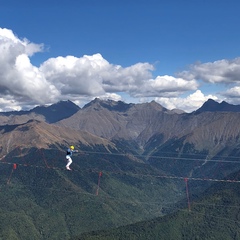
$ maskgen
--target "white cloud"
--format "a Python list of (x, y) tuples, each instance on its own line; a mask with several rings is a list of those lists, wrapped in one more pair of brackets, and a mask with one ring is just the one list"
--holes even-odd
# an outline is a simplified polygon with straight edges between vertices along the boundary
[(33, 66), (30, 62), (29, 57), (38, 52), (42, 50), (43, 47), (40, 43), (40, 45), (32, 43), (25, 39), (21, 40), (16, 36), (15, 36), (11, 30), (5, 29), (0, 28), (0, 93), (0, 97), (4, 98), (11, 95), (15, 103), (19, 102), (19, 106), (28, 101), (34, 104), (38, 104), (50, 102), (55, 98), (51, 97), (58, 95), (58, 91), (53, 85), (49, 85), (44, 76), (39, 70), (38, 68)]
[(15, 101), (14, 97), (9, 95), (5, 95), (4, 97), (0, 97), (0, 110), (1, 112), (6, 111), (13, 111), (13, 110), (17, 111), (21, 110), (21, 107), (20, 107), (18, 102), (16, 101)]
[(45, 103), (54, 101), (58, 96), (59, 94), (58, 90), (52, 85), (48, 82), (46, 80), (43, 74), (39, 70), (38, 68), (31, 65), (30, 61), (27, 55), (25, 54), (24, 54), (17, 56), (15, 65), (17, 72), (18, 76), (18, 81), (15, 82), (15, 92), (19, 94), (19, 95), (23, 95), (28, 97), (38, 103)]
[(136, 90), (141, 88), (145, 81), (151, 79), (152, 75), (151, 71), (154, 70), (154, 66), (148, 63), (138, 63), (128, 67), (124, 68), (118, 65), (110, 65), (110, 67), (107, 72), (104, 73), (102, 77), (103, 77), (103, 86), (106, 91), (113, 92), (127, 92), (136, 91)]
[(52, 58), (43, 63), (40, 67), (40, 69), (44, 74), (47, 80), (56, 86), (56, 88), (61, 91), (62, 95), (68, 96), (73, 94), (93, 96), (98, 96), (120, 92), (124, 92), (134, 97), (149, 97), (162, 95), (163, 96), (176, 96), (186, 91), (192, 90), (196, 90), (198, 85), (195, 80), (185, 80), (181, 78), (175, 78), (171, 76), (159, 76), (155, 79), (152, 79), (152, 70), (154, 70), (153, 64), (145, 63), (138, 63), (129, 67), (124, 68), (119, 65), (115, 65), (111, 64), (100, 55), (102, 54), (95, 54), (91, 56), (85, 55), (79, 58), (72, 56)]
[(191, 112), (201, 107), (203, 103), (207, 101), (209, 99), (218, 100), (218, 98), (216, 96), (212, 95), (206, 95), (206, 96), (199, 90), (195, 91), (195, 92), (184, 98), (183, 97), (173, 98), (166, 98), (162, 97), (158, 98), (155, 98), (155, 101), (162, 105), (168, 109), (179, 109), (183, 110), (187, 112)]
[[(176, 77), (168, 75), (153, 77), (154, 66), (149, 63), (137, 63), (127, 67), (109, 63), (102, 55), (98, 53), (91, 56), (87, 55), (80, 57), (70, 56), (51, 58), (42, 63), (38, 68), (31, 63), (31, 56), (44, 50), (43, 44), (35, 44), (24, 38), (20, 39), (10, 29), (0, 28), (0, 109), (19, 109), (33, 106), (41, 104), (48, 104), (67, 99), (71, 100), (81, 106), (96, 97), (107, 99), (120, 100), (124, 97), (125, 102), (127, 96), (136, 103), (142, 99), (154, 99), (168, 109), (177, 108), (190, 112), (201, 106), (208, 98), (217, 99), (216, 93), (206, 95), (198, 89), (200, 84), (206, 85), (217, 84), (227, 84), (232, 87), (221, 94), (231, 102), (231, 98), (240, 99), (240, 64), (240, 58), (236, 58), (232, 60), (221, 60), (213, 62), (203, 63), (198, 63), (190, 66), (189, 70), (179, 73)], [(181, 97), (189, 92), (196, 91), (187, 97)]]
[(176, 78), (172, 76), (164, 75), (166, 76), (159, 76), (155, 78), (157, 79), (148, 79), (143, 82), (142, 86), (138, 86), (140, 87), (136, 89), (133, 89), (136, 91), (130, 91), (131, 94), (136, 97), (154, 97), (158, 96), (165, 97), (176, 97), (183, 93), (187, 91), (193, 90), (197, 90), (198, 84), (195, 80), (191, 80), (189, 81), (182, 78)]
[(102, 73), (108, 70), (109, 64), (100, 54), (96, 54), (92, 56), (83, 56), (82, 58), (78, 58), (73, 56), (62, 57), (52, 58), (46, 61), (40, 66), (40, 70), (43, 72), (46, 79), (50, 82), (60, 91), (63, 96), (68, 96), (74, 94), (82, 95), (93, 96), (106, 93), (105, 92), (102, 86)]
[(106, 94), (98, 96), (95, 97), (105, 100), (111, 99), (110, 100), (118, 101), (122, 100), (122, 96), (118, 94), (114, 93), (106, 93)]
[(191, 65), (189, 70), (188, 71), (184, 71), (178, 74), (181, 77), (185, 79), (197, 79), (212, 83), (226, 83), (240, 82), (240, 58), (236, 58), (232, 60), (227, 60), (225, 59), (212, 62), (204, 63), (197, 63), (193, 65)]
[(19, 39), (10, 29), (0, 29), (0, 97), (4, 98), (11, 95), (14, 100), (14, 110), (18, 102), (19, 106), (27, 104), (31, 105), (53, 103), (60, 100), (69, 99), (75, 102), (81, 102), (95, 97), (108, 98), (120, 100), (121, 96), (116, 92), (128, 91), (132, 89), (136, 89), (147, 79), (151, 77), (151, 70), (153, 70), (153, 65), (146, 63), (138, 63), (130, 67), (124, 68), (119, 65), (112, 65), (99, 54), (95, 54), (91, 56), (85, 55), (79, 58), (71, 56), (51, 58), (41, 64), (39, 68), (31, 64), (30, 57), (34, 54), (43, 51), (43, 45), (32, 43), (26, 39)]
[(226, 101), (231, 102), (232, 102), (232, 100), (236, 101), (236, 99), (238, 99), (237, 102), (240, 103), (240, 86), (236, 86), (234, 87), (233, 87), (229, 89), (222, 93), (222, 95), (226, 97), (228, 100)]
[(151, 77), (150, 71), (153, 70), (153, 66), (147, 63), (138, 63), (130, 67), (124, 68), (119, 65), (115, 65), (111, 64), (98, 53), (91, 56), (84, 55), (83, 57), (77, 58), (72, 56), (52, 58), (43, 63), (40, 67), (40, 69), (44, 74), (46, 78), (60, 90), (63, 95), (74, 94), (94, 96), (99, 95), (103, 95), (106, 93), (111, 93), (135, 90), (144, 83), (145, 80)]

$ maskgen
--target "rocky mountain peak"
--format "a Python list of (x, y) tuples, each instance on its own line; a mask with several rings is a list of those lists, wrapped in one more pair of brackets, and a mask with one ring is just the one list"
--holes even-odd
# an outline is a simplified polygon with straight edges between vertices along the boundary
[(128, 110), (133, 104), (128, 104), (122, 101), (116, 101), (108, 99), (109, 100), (102, 100), (98, 98), (95, 98), (94, 100), (84, 106), (83, 109), (88, 108), (94, 108), (99, 110), (101, 108), (105, 108), (109, 110), (110, 111), (115, 111), (122, 112)]
[(230, 104), (224, 101), (223, 101), (220, 103), (217, 102), (212, 99), (208, 99), (199, 109), (195, 111), (195, 113), (208, 112), (206, 111), (213, 112), (240, 112), (240, 105), (236, 105)]
[(34, 112), (34, 113), (43, 115), (49, 123), (53, 123), (62, 119), (69, 117), (74, 114), (79, 110), (80, 110), (80, 107), (68, 100), (69, 101), (60, 101), (56, 103), (49, 106), (40, 106), (36, 107), (29, 112)]

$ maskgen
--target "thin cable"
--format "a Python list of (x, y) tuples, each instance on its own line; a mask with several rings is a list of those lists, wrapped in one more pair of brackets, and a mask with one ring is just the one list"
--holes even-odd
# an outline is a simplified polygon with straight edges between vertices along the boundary
[(236, 223), (240, 224), (240, 221), (234, 220), (224, 217), (220, 217), (210, 214), (209, 213), (209, 212), (202, 214), (204, 213), (200, 213), (198, 212), (193, 210), (192, 212), (191, 210), (191, 214), (195, 214), (203, 216), (207, 217), (206, 216), (206, 215), (216, 219), (219, 219), (227, 221)]
[(188, 205), (188, 210), (191, 211), (190, 199), (189, 196), (188, 183), (188, 178), (186, 178), (184, 179), (186, 186), (186, 193)]
[[(173, 208), (166, 205), (170, 205), (175, 203), (163, 204), (159, 204), (159, 202), (150, 202), (134, 201), (124, 200), (110, 196), (105, 195), (101, 195), (100, 198), (103, 199), (110, 199), (114, 201), (123, 202), (131, 204), (140, 204), (155, 205), (160, 206), (166, 208), (172, 209)], [(95, 194), (80, 191), (66, 190), (62, 190), (50, 188), (42, 187), (44, 189), (47, 189), (52, 191), (71, 192), (75, 194), (81, 194), (91, 196), (96, 198)], [(187, 178), (187, 182), (189, 179), (194, 180), (206, 180), (226, 182), (235, 182), (239, 183), (240, 181), (230, 180), (207, 179), (195, 178)], [(18, 164), (19, 165), (26, 167), (28, 166), (33, 167), (37, 167), (45, 169), (51, 169), (62, 170), (64, 169), (50, 167), (38, 166), (34, 165)], [(179, 177), (165, 176), (145, 175), (140, 174), (142, 175), (140, 176), (145, 176), (164, 177), (174, 179), (184, 179), (186, 183), (186, 178)], [(217, 217), (213, 215), (208, 215), (219, 219), (235, 222), (240, 223), (240, 222), (226, 218), (221, 217)], [(193, 202), (194, 205), (198, 205), (209, 206), (209, 204), (205, 204)], [(6, 162), (3, 164), (13, 164), (13, 166), (12, 173), (16, 168), (16, 164), (10, 163), (6, 163)], [(195, 214), (204, 215), (206, 214), (202, 214), (191, 209), (191, 212)], [(175, 210), (186, 211), (186, 210), (174, 207)], [(210, 205), (213, 206), (220, 206), (226, 208), (226, 206), (226, 205)], [(30, 188), (42, 188), (40, 187), (36, 187), (28, 186)], [(189, 203), (188, 211), (190, 212), (190, 200)], [(232, 205), (227, 206), (228, 207), (238, 207), (233, 205)], [(26, 187), (27, 185), (22, 184)], [(188, 187), (187, 189), (187, 194), (188, 192)], [(74, 170), (77, 171), (79, 170)], [(133, 174), (136, 175), (138, 174)]]
[[(67, 189), (61, 189), (46, 187), (37, 186), (33, 186), (25, 184), (20, 184), (30, 189), (44, 189), (50, 191), (65, 193), (71, 193), (75, 194), (84, 195), (88, 196), (92, 198), (92, 201), (94, 201), (98, 199), (103, 200), (111, 200), (119, 202), (127, 203), (132, 204), (139, 204), (163, 206), (167, 208), (167, 206), (170, 205), (175, 204), (175, 202), (167, 203), (166, 202), (163, 204), (156, 201), (154, 202), (145, 201), (131, 200), (122, 199), (107, 195), (107, 193), (96, 195), (96, 194), (80, 190), (79, 188), (78, 190), (74, 189), (75, 190), (70, 189), (66, 190)], [(172, 208), (170, 207), (168, 207), (168, 208)]]
[[(159, 178), (174, 179), (179, 180), (183, 180), (187, 177), (177, 176), (159, 175), (145, 174), (131, 173), (127, 173), (122, 171), (116, 172), (118, 171), (100, 171), (105, 174), (109, 173), (122, 175), (135, 176), (152, 177)], [(223, 179), (205, 178), (200, 178), (188, 177), (188, 180), (199, 181), (205, 181), (220, 182), (239, 183), (240, 183), (240, 180)], [(36, 165), (28, 164), (26, 164), (16, 163), (20, 166), (29, 167), (33, 167), (45, 169), (62, 170), (69, 171), (64, 168), (54, 167), (47, 166), (49, 167)], [(82, 170), (84, 169), (78, 170), (74, 169), (71, 171), (76, 172), (80, 172), (84, 171), (93, 172), (99, 172), (99, 170), (93, 169), (88, 169)], [(4, 162), (0, 162), (2, 164), (6, 164), (10, 165), (14, 163)]]
[[(215, 162), (232, 163), (236, 163), (240, 164), (240, 161), (226, 160), (217, 159), (213, 159), (191, 158), (184, 157), (170, 156), (154, 156), (135, 154), (115, 153), (107, 152), (89, 151), (82, 151), (78, 153), (80, 154), (82, 153), (91, 154), (95, 154), (108, 155), (125, 156), (143, 157), (148, 158), (166, 159), (182, 160), (187, 161), (192, 161)], [(235, 158), (240, 160), (240, 158), (238, 157), (234, 157), (228, 156), (228, 158)], [(170, 151), (169, 154), (172, 154)], [(194, 154), (192, 155), (196, 155), (198, 154)], [(192, 154), (188, 155), (191, 156), (191, 155)]]
[(102, 172), (99, 172), (98, 178), (98, 182), (97, 187), (96, 194), (98, 197), (100, 185), (100, 181), (102, 174)]

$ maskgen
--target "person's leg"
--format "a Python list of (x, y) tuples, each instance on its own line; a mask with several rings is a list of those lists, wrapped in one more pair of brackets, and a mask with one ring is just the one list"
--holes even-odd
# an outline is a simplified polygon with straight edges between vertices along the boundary
[(71, 170), (69, 166), (71, 165), (72, 161), (71, 157), (70, 156), (66, 156), (68, 162), (67, 163), (66, 168), (69, 170)]

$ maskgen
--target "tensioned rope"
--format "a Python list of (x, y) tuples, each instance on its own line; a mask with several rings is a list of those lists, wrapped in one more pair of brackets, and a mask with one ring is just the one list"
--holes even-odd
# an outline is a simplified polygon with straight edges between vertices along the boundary
[[(187, 180), (200, 181), (206, 181), (219, 182), (223, 182), (240, 183), (240, 180), (224, 179), (207, 178), (193, 177), (172, 176), (166, 175), (155, 175), (151, 174), (135, 173), (131, 173), (122, 171), (118, 171), (100, 170), (93, 169), (89, 168), (91, 169), (84, 169), (78, 170), (74, 169), (71, 171), (78, 172), (86, 171), (89, 172), (96, 172), (104, 174), (108, 173), (124, 175), (136, 176), (153, 177), (158, 178), (177, 179), (186, 181), (187, 178)], [(13, 165), (15, 164), (19, 166), (30, 167), (41, 168), (45, 169), (64, 170), (69, 171), (64, 168), (55, 167), (51, 166), (43, 166), (30, 164), (26, 164), (5, 162), (0, 162), (0, 164), (4, 164)]]
[[(123, 153), (102, 152), (98, 151), (82, 151), (78, 153), (81, 154), (83, 153), (88, 154), (96, 154), (107, 155), (126, 156), (143, 157), (147, 158), (164, 159), (185, 160), (183, 161), (193, 161), (210, 162), (214, 162), (231, 163), (235, 163), (240, 164), (240, 157), (230, 156), (228, 156), (228, 158), (233, 159), (239, 159), (239, 161), (229, 160), (223, 160), (219, 157), (218, 159), (214, 159), (198, 158), (179, 157), (177, 156), (161, 156), (147, 155)], [(185, 155), (192, 156), (203, 156), (205, 155), (197, 154), (187, 154)], [(162, 153), (168, 154), (172, 154), (174, 153), (168, 152), (163, 152)], [(225, 156), (224, 158), (226, 158)]]
[[(96, 194), (95, 195), (90, 193), (85, 192), (81, 192), (81, 194), (89, 195), (94, 196), (99, 195), (100, 179), (102, 177), (103, 173), (121, 174), (135, 176), (143, 176), (160, 178), (177, 179), (184, 180), (186, 184), (186, 190), (188, 205), (188, 211), (197, 214), (202, 214), (191, 210), (191, 205), (189, 197), (188, 187), (187, 182), (188, 184), (188, 180), (201, 181), (227, 182), (228, 183), (240, 183), (240, 181), (238, 180), (221, 179), (201, 178), (195, 178), (191, 177), (191, 178), (172, 176), (162, 175), (142, 174), (121, 172), (111, 171), (101, 171), (90, 169), (80, 170), (82, 171), (78, 170), (72, 170), (75, 172), (80, 172), (84, 171), (93, 172), (98, 172), (99, 175)], [(17, 169), (17, 166), (29, 167), (33, 167), (45, 169), (61, 170), (65, 170), (65, 169), (57, 167), (42, 166), (30, 164), (24, 164), (5, 162), (0, 162), (2, 164), (14, 165), (13, 166), (13, 167), (10, 175), (8, 179), (7, 184), (9, 184), (13, 171)], [(111, 196), (102, 196), (100, 197), (105, 199), (105, 198), (114, 200), (115, 201), (123, 202), (131, 204), (151, 204), (158, 205), (159, 207), (159, 203), (155, 202), (132, 201), (131, 201), (119, 199)], [(232, 222), (236, 222), (237, 221), (231, 219), (220, 217), (212, 216), (223, 220), (227, 220)], [(165, 208), (169, 208), (166, 206), (174, 203), (165, 204), (160, 204), (160, 205)], [(212, 206), (225, 207), (227, 207), (224, 205), (219, 205), (215, 204)], [(61, 191), (63, 190), (52, 189), (52, 188), (48, 190), (55, 191)], [(210, 204), (206, 204), (196, 203), (194, 201), (194, 204), (203, 205), (208, 205)], [(238, 207), (239, 209), (239, 206), (234, 206), (230, 205), (229, 207)], [(179, 209), (177, 210), (183, 211), (183, 209)], [(74, 193), (76, 193), (75, 190)]]
[[(135, 173), (120, 171), (105, 171), (100, 171), (96, 169), (81, 169), (81, 171), (96, 172), (98, 173), (98, 182), (97, 186), (96, 195), (100, 194), (99, 193), (100, 185), (100, 181), (103, 173), (106, 174), (119, 174), (135, 176), (150, 177), (161, 178), (181, 180), (184, 180), (186, 185), (186, 193), (188, 204), (188, 210), (191, 211), (191, 206), (188, 187), (188, 182), (189, 180), (198, 181), (208, 181), (217, 182), (236, 183), (240, 183), (240, 180), (224, 179), (209, 178), (193, 177), (173, 176), (167, 175), (143, 174), (144, 173)], [(225, 160), (209, 159), (190, 158), (178, 157), (155, 156), (151, 156), (151, 158), (164, 159), (172, 159), (182, 161), (203, 161), (204, 163), (209, 162), (231, 163), (235, 163), (239, 164), (240, 162), (240, 161)], [(16, 170), (17, 166), (32, 167), (47, 169), (61, 170), (65, 170), (62, 168), (51, 166), (49, 166), (45, 158), (42, 160), (44, 160), (45, 166), (34, 165), (32, 164), (20, 163), (0, 162), (2, 164), (7, 164), (12, 165), (13, 163), (13, 168), (7, 182), (9, 185), (14, 170)], [(92, 154), (112, 155), (131, 156), (139, 156), (143, 157), (145, 155), (137, 155), (131, 154), (117, 153), (94, 151), (82, 151), (79, 153)], [(75, 172), (81, 172), (78, 170), (72, 170)], [(145, 157), (147, 157), (146, 154)]]

